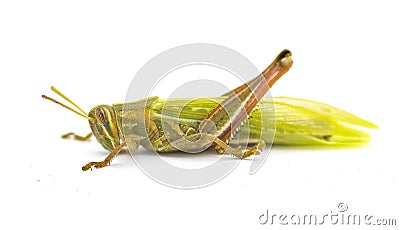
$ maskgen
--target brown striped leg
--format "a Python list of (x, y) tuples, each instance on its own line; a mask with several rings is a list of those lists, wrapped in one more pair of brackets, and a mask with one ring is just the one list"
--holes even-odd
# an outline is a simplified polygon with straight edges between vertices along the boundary
[(93, 134), (91, 133), (89, 133), (89, 134), (85, 136), (81, 136), (71, 132), (72, 133), (68, 133), (61, 136), (61, 138), (66, 139), (70, 137), (71, 137), (76, 140), (81, 141), (86, 141), (90, 139)]
[(118, 153), (122, 151), (125, 146), (127, 145), (126, 142), (124, 142), (120, 145), (109, 154), (103, 161), (99, 162), (91, 162), (82, 167), (83, 172), (84, 171), (88, 171), (87, 170), (92, 168), (93, 167), (98, 168), (96, 169), (104, 167), (110, 164), (111, 160), (116, 156), (117, 156)]

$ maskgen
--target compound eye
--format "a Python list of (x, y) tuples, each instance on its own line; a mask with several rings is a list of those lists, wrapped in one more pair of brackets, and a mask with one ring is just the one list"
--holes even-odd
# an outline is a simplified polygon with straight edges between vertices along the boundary
[(100, 125), (103, 125), (107, 123), (107, 113), (103, 108), (99, 107), (97, 109), (96, 107), (95, 114), (96, 118)]

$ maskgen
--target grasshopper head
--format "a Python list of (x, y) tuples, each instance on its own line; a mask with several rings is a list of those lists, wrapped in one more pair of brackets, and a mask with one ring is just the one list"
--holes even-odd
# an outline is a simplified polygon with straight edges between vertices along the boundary
[(120, 140), (121, 142), (115, 112), (112, 106), (106, 105), (100, 105), (96, 106), (90, 110), (89, 114), (86, 114), (84, 110), (77, 105), (70, 99), (57, 89), (53, 85), (50, 89), (74, 106), (75, 108), (66, 105), (52, 98), (42, 94), (42, 98), (49, 100), (67, 109), (88, 120), (93, 134), (101, 145), (105, 148), (109, 150), (114, 150), (121, 145)]
[(112, 107), (108, 105), (98, 105), (91, 109), (88, 115), (91, 129), (98, 142), (105, 148), (109, 150), (113, 150), (120, 145), (120, 140), (117, 123), (115, 113)]

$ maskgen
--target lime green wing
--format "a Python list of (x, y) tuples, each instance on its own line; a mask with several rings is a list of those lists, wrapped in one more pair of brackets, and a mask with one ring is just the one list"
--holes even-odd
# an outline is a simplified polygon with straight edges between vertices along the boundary
[(362, 130), (364, 128), (378, 128), (375, 124), (360, 118), (350, 113), (327, 104), (309, 100), (286, 97), (274, 97), (276, 131), (275, 133), (274, 144), (291, 145), (335, 145), (358, 144), (370, 141), (370, 134)]
[[(376, 125), (338, 108), (322, 103), (314, 101), (302, 99), (286, 97), (274, 97), (272, 101), (265, 100), (251, 112), (248, 118), (248, 123), (239, 130), (238, 132), (249, 133), (251, 138), (257, 138), (261, 136), (264, 140), (271, 140), (271, 135), (275, 135), (272, 143), (283, 145), (344, 145), (364, 143), (370, 141), (370, 135), (362, 128), (377, 128)], [(222, 97), (189, 99), (191, 98), (159, 100), (152, 105), (153, 118), (161, 118), (161, 113), (164, 119), (170, 119), (178, 122), (184, 131), (189, 127), (196, 129), (200, 123), (225, 97)]]

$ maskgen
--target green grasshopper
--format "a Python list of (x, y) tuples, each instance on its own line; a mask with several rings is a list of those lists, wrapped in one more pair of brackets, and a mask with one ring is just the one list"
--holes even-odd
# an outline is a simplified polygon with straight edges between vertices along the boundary
[[(160, 152), (191, 151), (201, 151), (213, 144), (218, 153), (227, 153), (241, 159), (258, 154), (273, 134), (273, 144), (294, 145), (333, 145), (352, 144), (368, 142), (370, 138), (369, 134), (354, 127), (358, 126), (370, 128), (377, 128), (374, 124), (349, 113), (329, 105), (313, 101), (286, 97), (275, 97), (273, 101), (261, 100), (277, 80), (291, 68), (293, 62), (291, 52), (284, 49), (263, 72), (248, 82), (219, 97), (209, 98), (190, 98), (162, 100), (155, 96), (129, 103), (118, 103), (111, 105), (97, 105), (87, 114), (69, 98), (52, 86), (51, 90), (73, 105), (76, 109), (71, 108), (43, 94), (42, 97), (58, 104), (87, 119), (90, 125), (92, 132), (86, 136), (80, 136), (73, 133), (66, 133), (62, 138), (74, 137), (76, 140), (87, 141), (93, 134), (102, 146), (111, 152), (103, 161), (86, 163), (81, 169), (85, 171), (92, 168), (101, 168), (109, 165), (112, 159), (127, 146), (131, 152), (140, 146)], [(275, 123), (270, 121), (270, 117), (275, 117)], [(248, 138), (235, 138), (244, 135)]]

